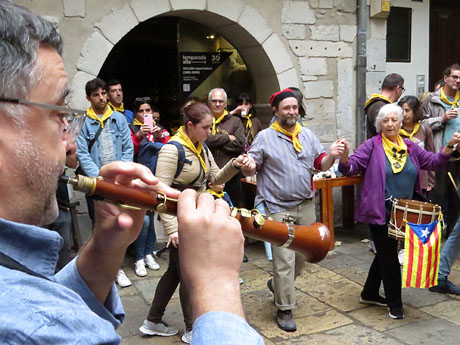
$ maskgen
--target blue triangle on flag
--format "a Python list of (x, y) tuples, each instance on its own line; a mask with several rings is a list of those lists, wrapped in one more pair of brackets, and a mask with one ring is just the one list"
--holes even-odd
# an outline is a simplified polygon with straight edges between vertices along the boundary
[(436, 228), (437, 224), (438, 224), (439, 220), (433, 223), (423, 224), (418, 224), (407, 222), (407, 223), (411, 229), (417, 236), (423, 244), (426, 244), (431, 235)]

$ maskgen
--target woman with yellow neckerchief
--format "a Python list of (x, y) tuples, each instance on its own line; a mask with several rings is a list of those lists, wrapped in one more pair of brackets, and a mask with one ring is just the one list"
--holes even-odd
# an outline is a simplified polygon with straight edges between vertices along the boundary
[[(218, 185), (227, 181), (241, 170), (244, 174), (255, 169), (255, 162), (245, 154), (232, 159), (220, 170), (216, 163), (211, 152), (204, 143), (210, 134), (213, 122), (213, 117), (209, 108), (201, 103), (193, 103), (189, 102), (183, 107), (184, 124), (169, 141), (177, 141), (183, 146), (185, 153), (185, 163), (179, 175), (175, 177), (177, 169), (179, 151), (175, 145), (165, 144), (160, 151), (155, 174), (159, 180), (180, 190), (190, 188), (202, 193), (206, 191), (208, 180)], [(165, 309), (180, 281), (180, 265), (178, 253), (179, 242), (177, 217), (171, 215), (161, 214), (161, 219), (165, 232), (170, 236), (166, 247), (169, 247), (169, 264), (167, 270), (158, 283), (149, 313), (140, 330), (143, 334), (169, 336), (177, 334), (178, 330), (167, 326), (162, 320)], [(180, 298), (185, 324), (185, 332), (182, 337), (182, 341), (189, 343), (191, 339), (192, 321), (192, 316), (189, 306), (189, 298), (187, 288), (181, 284), (179, 291)]]
[(245, 149), (245, 152), (249, 151), (249, 148), (251, 144), (258, 132), (262, 130), (262, 125), (259, 119), (255, 116), (253, 108), (252, 110), (253, 104), (252, 99), (248, 93), (240, 93), (236, 100), (237, 107), (230, 112), (230, 114), (238, 116), (242, 121), (245, 132), (245, 136), (247, 141), (247, 145)]
[[(357, 207), (355, 207), (355, 220), (364, 223), (368, 223), (377, 252), (371, 265), (360, 299), (361, 303), (388, 307), (390, 318), (400, 319), (404, 317), (401, 295), (401, 273), (397, 255), (397, 240), (388, 237), (388, 226), (393, 198), (413, 199), (414, 191), (421, 194), (421, 183), (420, 170), (440, 170), (445, 167), (452, 153), (454, 145), (460, 141), (460, 133), (454, 134), (440, 153), (435, 154), (422, 149), (412, 141), (402, 139), (399, 133), (403, 119), (402, 108), (394, 104), (387, 104), (380, 109), (375, 124), (378, 134), (361, 144), (350, 158), (347, 141), (345, 151), (340, 159), (339, 170), (346, 176), (362, 174), (364, 178)], [(382, 280), (385, 293), (385, 298), (378, 293)]]
[[(430, 126), (423, 116), (420, 101), (414, 96), (405, 96), (397, 103), (403, 110), (403, 122), (399, 133), (402, 138), (411, 140), (427, 151), (431, 152), (435, 152), (433, 136)], [(435, 187), (435, 175), (434, 171), (424, 171), (421, 172), (423, 196), (427, 198), (427, 192), (429, 192)]]

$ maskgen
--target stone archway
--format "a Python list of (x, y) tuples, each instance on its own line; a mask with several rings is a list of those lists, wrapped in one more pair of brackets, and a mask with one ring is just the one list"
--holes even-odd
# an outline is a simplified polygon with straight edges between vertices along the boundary
[(257, 100), (268, 100), (272, 92), (281, 88), (299, 85), (299, 78), (290, 54), (279, 37), (268, 25), (264, 17), (255, 9), (245, 4), (240, 0), (229, 1), (223, 0), (164, 0), (134, 0), (130, 3), (103, 18), (99, 23), (95, 24), (94, 32), (89, 36), (84, 45), (77, 64), (78, 70), (73, 79), (71, 87), (72, 91), (71, 106), (78, 108), (86, 108), (84, 89), (86, 82), (97, 76), (104, 62), (114, 46), (121, 38), (140, 23), (155, 16), (172, 16), (181, 17), (204, 25), (218, 32), (228, 40), (239, 52), (246, 64), (255, 84)]

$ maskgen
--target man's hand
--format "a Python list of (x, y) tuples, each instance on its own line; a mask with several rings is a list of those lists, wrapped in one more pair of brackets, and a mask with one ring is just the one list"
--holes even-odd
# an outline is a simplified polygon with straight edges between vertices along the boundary
[(195, 191), (188, 189), (181, 193), (178, 202), (178, 223), (181, 242), (179, 249), (182, 277), (191, 295), (192, 310), (194, 319), (207, 312), (216, 311), (226, 311), (245, 317), (241, 303), (239, 283), (238, 278), (243, 256), (243, 247), (244, 239), (239, 222), (229, 215), (230, 211), (228, 204), (220, 199), (214, 200), (212, 196), (206, 193), (201, 194), (197, 200)]
[(330, 150), (330, 154), (333, 158), (337, 158), (341, 156), (344, 152), (345, 148), (345, 144), (343, 143), (347, 140), (345, 139), (338, 139), (331, 145)]
[(453, 109), (446, 111), (442, 117), (441, 121), (443, 122), (447, 122), (458, 117), (458, 109)]
[[(116, 274), (122, 263), (126, 249), (137, 237), (142, 227), (145, 210), (133, 210), (123, 209), (112, 203), (97, 201), (95, 205), (95, 219), (93, 236), (82, 249), (77, 262), (77, 267), (82, 277), (100, 302), (104, 302), (111, 288)], [(162, 183), (153, 175), (149, 169), (142, 165), (130, 162), (114, 162), (101, 167), (100, 174), (105, 181), (153, 192), (161, 191), (170, 197), (174, 198), (178, 197), (179, 192)]]

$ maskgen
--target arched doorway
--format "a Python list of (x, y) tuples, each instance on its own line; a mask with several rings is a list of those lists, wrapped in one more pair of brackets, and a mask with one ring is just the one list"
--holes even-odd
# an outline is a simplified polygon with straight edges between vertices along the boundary
[[(169, 16), (168, 17), (152, 18), (139, 24), (121, 39), (113, 48), (104, 63), (98, 76), (105, 80), (116, 79), (122, 81), (125, 97), (125, 106), (131, 110), (135, 98), (149, 96), (162, 111), (162, 121), (165, 126), (171, 127), (178, 118), (180, 107), (187, 99), (191, 98), (205, 101), (209, 90), (215, 87), (223, 87), (228, 93), (230, 108), (234, 99), (242, 92), (249, 92), (254, 95), (254, 89), (252, 79), (242, 58), (236, 49), (223, 37), (206, 26), (182, 18)], [(190, 92), (184, 93), (180, 72), (180, 54), (184, 52), (193, 52), (197, 54), (220, 52), (224, 57), (231, 55), (220, 63), (211, 75), (207, 76), (208, 71), (204, 71), (200, 84)]]
[(72, 87), (73, 96), (71, 102), (74, 107), (86, 107), (83, 91), (86, 82), (103, 72), (102, 67), (106, 59), (114, 48), (127, 34), (145, 21), (171, 17), (182, 18), (203, 25), (219, 34), (235, 48), (243, 59), (250, 77), (259, 115), (269, 117), (271, 112), (267, 102), (272, 92), (289, 86), (299, 86), (299, 76), (293, 64), (294, 57), (288, 50), (277, 34), (269, 27), (266, 20), (253, 8), (237, 0), (230, 4), (213, 0), (209, 0), (205, 9), (183, 9), (172, 6), (161, 6), (155, 2), (148, 5), (138, 6), (139, 1), (134, 1), (130, 6), (126, 5), (121, 9), (103, 18), (100, 23), (95, 24), (95, 29), (86, 42), (82, 50), (76, 73), (73, 78)]

